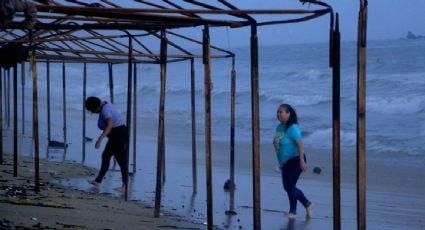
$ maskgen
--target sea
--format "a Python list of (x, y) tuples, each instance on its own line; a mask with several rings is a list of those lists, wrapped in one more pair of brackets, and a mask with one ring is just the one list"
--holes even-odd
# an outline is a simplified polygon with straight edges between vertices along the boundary
[[(371, 40), (367, 45), (366, 108), (366, 149), (379, 153), (397, 152), (415, 156), (425, 154), (425, 39)], [(282, 103), (289, 103), (296, 109), (303, 134), (305, 146), (313, 148), (332, 148), (332, 70), (329, 66), (328, 43), (303, 44), (260, 46), (259, 55), (260, 136), (261, 143), (270, 143), (272, 139), (277, 122), (275, 115), (278, 106)], [(357, 69), (357, 42), (341, 42), (341, 149), (356, 149)], [(212, 122), (212, 140), (229, 140), (230, 128), (230, 111), (232, 58), (211, 60), (212, 95), (211, 104)], [(62, 111), (65, 97), (66, 110), (77, 113), (82, 110), (83, 64), (66, 63), (65, 74), (65, 94), (63, 90), (62, 63), (50, 63), (51, 79), (50, 87), (51, 107), (58, 118), (53, 120), (61, 128)], [(228, 49), (235, 54), (236, 87), (235, 110), (235, 140), (242, 142), (250, 142), (252, 134), (251, 121), (250, 47), (232, 47)], [(165, 107), (165, 118), (181, 123), (191, 124), (190, 77), (190, 60), (167, 64)], [(137, 64), (137, 91), (138, 108), (137, 117), (141, 119), (147, 118), (158, 119), (160, 83), (159, 66), (150, 64)], [(107, 64), (87, 64), (87, 96), (97, 96), (107, 101), (112, 100), (109, 88), (108, 69)], [(127, 108), (127, 64), (114, 64), (113, 69), (113, 102), (125, 116)], [(204, 137), (204, 101), (204, 72), (202, 60), (195, 60), (195, 88), (197, 135)], [(44, 64), (38, 64), (38, 94), (41, 112), (46, 107), (46, 68)], [(27, 92), (25, 97), (31, 100), (32, 90), (31, 74), (27, 73), (25, 87)], [(63, 134), (63, 130), (55, 128), (52, 135), (59, 140)], [(31, 111), (27, 108), (29, 115), (26, 119), (31, 119)], [(72, 122), (72, 118), (67, 118), (68, 122)]]
[[(425, 161), (425, 39), (398, 39), (394, 40), (375, 40), (367, 42), (366, 107), (366, 152), (377, 158), (390, 159), (392, 163), (409, 163), (423, 168)], [(325, 43), (260, 46), (259, 53), (260, 137), (261, 145), (271, 145), (277, 123), (276, 110), (281, 103), (289, 103), (296, 109), (306, 149), (332, 149), (332, 70), (329, 66), (329, 46)], [(44, 156), (48, 131), (52, 140), (63, 141), (65, 136), (73, 153), (64, 156), (63, 160), (81, 161), (81, 138), (83, 106), (83, 63), (66, 63), (64, 72), (62, 63), (50, 63), (50, 94), (47, 93), (46, 64), (40, 62), (37, 66), (37, 76), (41, 147)], [(351, 154), (356, 150), (357, 70), (357, 42), (341, 42), (341, 154)], [(231, 83), (232, 58), (211, 59), (211, 116), (212, 140), (220, 142), (228, 142), (230, 135)], [(191, 82), (190, 61), (168, 63), (167, 68), (165, 106), (166, 130), (173, 129), (168, 124), (182, 124), (191, 129)], [(235, 110), (235, 140), (240, 143), (250, 143), (252, 138), (250, 47), (227, 47), (235, 56), (236, 85)], [(86, 95), (99, 97), (114, 104), (126, 118), (127, 110), (127, 64), (116, 64), (112, 65), (113, 79), (113, 98), (111, 94), (107, 64), (87, 64), (87, 80)], [(179, 170), (182, 175), (169, 181), (167, 186), (179, 185), (178, 189), (165, 187), (163, 197), (165, 208), (196, 219), (205, 219), (205, 193), (200, 191), (196, 198), (191, 197), (190, 170), (178, 164), (167, 170)], [(137, 101), (136, 120), (158, 121), (160, 87), (160, 69), (158, 65), (146, 64), (137, 64), (137, 77), (135, 90)], [(32, 97), (32, 83), (31, 74), (27, 65), (19, 73), (25, 71), (23, 80), (19, 77), (18, 124), (20, 137), (31, 139)], [(150, 158), (137, 169), (138, 176), (131, 180), (131, 199), (152, 202), (155, 179), (154, 164)], [(195, 62), (195, 89), (196, 133), (198, 140), (204, 140), (205, 128), (204, 66), (198, 58)], [(3, 136), (11, 137), (13, 128), (12, 79), (9, 74), (3, 74)], [(241, 215), (231, 224), (234, 228), (251, 226), (252, 222), (250, 212), (251, 192), (238, 189), (238, 199), (245, 198), (237, 206), (240, 214), (245, 212), (248, 219), (243, 221)], [(88, 114), (87, 136), (95, 138), (100, 134), (95, 126), (96, 114)], [(277, 200), (264, 199), (263, 207), (280, 210), (286, 201), (282, 195)], [(92, 146), (88, 146), (87, 163), (95, 167), (99, 166), (100, 153), (92, 153)], [(86, 189), (88, 185), (85, 180), (66, 180), (60, 183), (69, 186)], [(214, 186), (214, 193), (224, 194), (215, 196), (215, 202), (227, 206), (226, 195), (219, 186)], [(263, 185), (281, 190), (280, 180), (275, 178), (262, 178)], [(238, 188), (250, 187), (251, 176), (242, 174), (238, 179)], [(221, 171), (213, 175), (215, 183), (220, 185), (227, 177), (227, 172)], [(264, 216), (273, 219), (279, 226), (283, 210)], [(222, 223), (226, 218), (221, 210), (216, 210), (216, 225), (227, 225)], [(118, 186), (120, 182), (119, 172), (107, 174), (115, 179), (104, 181)], [(51, 129), (47, 130), (47, 97), (50, 101)], [(32, 151), (32, 145), (21, 145), (20, 151)], [(157, 133), (151, 132), (149, 140), (156, 144)], [(6, 152), (12, 152), (12, 142), (6, 142)], [(200, 188), (204, 187), (204, 177), (200, 176)], [(184, 203), (190, 199), (193, 206), (189, 206)], [(323, 218), (329, 221), (329, 227), (333, 222), (328, 218)], [(410, 160), (405, 162), (403, 156)], [(213, 154), (229, 154), (217, 152)]]

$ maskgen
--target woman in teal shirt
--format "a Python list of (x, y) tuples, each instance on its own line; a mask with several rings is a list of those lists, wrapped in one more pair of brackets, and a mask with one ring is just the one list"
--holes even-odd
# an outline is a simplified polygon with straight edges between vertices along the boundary
[(307, 218), (311, 216), (314, 205), (305, 196), (301, 190), (296, 187), (296, 184), (302, 172), (307, 170), (308, 166), (307, 165), (303, 147), (301, 132), (298, 123), (297, 115), (294, 109), (288, 104), (281, 104), (277, 111), (277, 118), (280, 122), (276, 129), (275, 137), (273, 143), (275, 148), (278, 161), (281, 168), (283, 185), (288, 196), (290, 207), (287, 218), (294, 219), (296, 216), (297, 201), (300, 201), (306, 209)]

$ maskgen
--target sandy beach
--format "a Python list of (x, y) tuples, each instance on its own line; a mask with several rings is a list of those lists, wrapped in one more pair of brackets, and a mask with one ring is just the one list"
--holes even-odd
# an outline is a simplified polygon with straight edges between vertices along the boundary
[(32, 158), (19, 156), (17, 177), (13, 177), (13, 156), (4, 154), (4, 162), (1, 166), (0, 175), (1, 184), (0, 197), (0, 229), (200, 229), (204, 228), (201, 223), (196, 223), (170, 213), (163, 212), (160, 218), (153, 218), (153, 207), (136, 201), (125, 201), (123, 196), (112, 196), (111, 194), (97, 193), (94, 189), (90, 192), (71, 188), (67, 188), (50, 182), (60, 180), (67, 180), (71, 178), (87, 178), (94, 175), (96, 169), (72, 162), (64, 162), (40, 161), (40, 193), (35, 193), (34, 188), (34, 164)]
[[(0, 209), (2, 225), (7, 229), (16, 226), (32, 227), (37, 225), (61, 229), (70, 226), (74, 228), (95, 229), (206, 229), (205, 159), (202, 140), (198, 140), (198, 163), (197, 167), (198, 179), (197, 194), (192, 193), (192, 171), (190, 148), (190, 130), (185, 124), (168, 122), (166, 152), (166, 181), (163, 188), (161, 212), (164, 214), (159, 218), (153, 218), (156, 160), (156, 143), (152, 135), (155, 129), (155, 122), (145, 120), (141, 136), (137, 167), (137, 172), (130, 178), (128, 202), (120, 195), (112, 190), (120, 184), (120, 176), (118, 170), (110, 170), (97, 194), (86, 181), (96, 176), (100, 153), (93, 150), (93, 144), (88, 143), (87, 148), (90, 153), (86, 163), (82, 165), (76, 160), (61, 161), (61, 151), (51, 151), (48, 161), (43, 160), (40, 167), (43, 185), (39, 194), (32, 193), (33, 169), (31, 158), (20, 156), (19, 177), (13, 178), (10, 154), (6, 157), (5, 164), (1, 166), (2, 202)], [(367, 164), (367, 228), (372, 229), (424, 229), (425, 185), (422, 180), (425, 176), (423, 157), (393, 153), (379, 154), (368, 151)], [(276, 161), (273, 154), (271, 144), (263, 143), (261, 147), (261, 193), (262, 229), (332, 229), (333, 224), (332, 201), (332, 155), (330, 150), (306, 149), (310, 169), (302, 175), (298, 185), (316, 205), (312, 219), (306, 219), (304, 210), (299, 204), (297, 220), (291, 221), (287, 219), (288, 202), (282, 186), (280, 175), (276, 170)], [(225, 141), (213, 141), (213, 193), (214, 229), (252, 229), (253, 225), (251, 144), (237, 141), (235, 148), (236, 153), (235, 178), (236, 187), (235, 196), (235, 211), (237, 215), (227, 216), (224, 211), (229, 210), (229, 193), (223, 189), (224, 182), (229, 178), (229, 144)], [(342, 149), (341, 164), (341, 205), (342, 229), (357, 229), (356, 210), (356, 168), (355, 152)], [(26, 197), (9, 197), (5, 188), (22, 186), (26, 191)], [(67, 158), (78, 159), (79, 145), (74, 145), (69, 149)], [(322, 169), (320, 174), (313, 173), (314, 166)], [(48, 203), (56, 207), (45, 207)], [(28, 142), (22, 148), (31, 146)], [(44, 206), (33, 205), (41, 202)]]

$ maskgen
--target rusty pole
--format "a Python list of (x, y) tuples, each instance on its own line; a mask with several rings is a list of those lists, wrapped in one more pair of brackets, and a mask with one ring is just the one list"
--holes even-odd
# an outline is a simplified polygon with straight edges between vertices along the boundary
[(83, 70), (83, 101), (82, 106), (83, 104), (82, 113), (83, 113), (82, 116), (83, 118), (82, 123), (82, 160), (83, 164), (85, 162), (86, 154), (86, 115), (85, 102), (87, 95), (86, 96), (87, 90), (87, 65), (84, 61)]
[[(113, 65), (112, 63), (108, 63), (108, 70), (109, 88), (110, 100), (111, 104), (114, 104), (114, 91), (113, 72)], [(115, 169), (116, 167), (117, 162), (114, 156), (113, 160), (113, 164), (112, 169)]]
[(126, 161), (125, 170), (127, 178), (127, 182), (125, 185), (125, 199), (127, 202), (128, 198), (128, 180), (129, 166), (128, 168), (129, 162), (130, 137), (131, 123), (131, 113), (132, 109), (131, 107), (132, 85), (132, 76), (133, 54), (132, 35), (131, 37), (129, 33), (128, 36), (129, 40), (128, 51), (128, 79), (127, 100), (127, 116), (126, 118), (127, 130), (126, 157)]
[(251, 25), (251, 42), (250, 40), (251, 48), (251, 95), (252, 111), (251, 109), (252, 117), (252, 148), (253, 170), (253, 204), (254, 210), (253, 209), (254, 230), (261, 230), (261, 209), (260, 182), (260, 136), (259, 134), (260, 130), (259, 107), (259, 73), (258, 66), (259, 68), (258, 53), (258, 47), (257, 26), (254, 21)]
[(196, 94), (195, 87), (195, 75), (194, 58), (192, 58), (191, 61), (191, 109), (192, 129), (192, 169), (193, 189), (193, 194), (197, 193), (197, 161), (196, 140), (196, 118), (195, 99), (196, 97), (195, 92)]
[(359, 230), (363, 230), (366, 229), (366, 44), (367, 12), (367, 0), (360, 0), (360, 8), (358, 22), (358, 54), (357, 59), (358, 63), (357, 68), (358, 73), (357, 90), (357, 222), (357, 226)]
[[(39, 175), (39, 132), (38, 111), (38, 107), (37, 76), (37, 72), (35, 56), (35, 49), (33, 45), (31, 45), (30, 58), (31, 64), (31, 68), (33, 84), (33, 138), (34, 142), (35, 170), (35, 191), (39, 192), (40, 190)], [(32, 41), (32, 31), (30, 31), (30, 41)]]
[[(50, 108), (50, 62), (48, 59), (46, 62), (46, 72), (47, 77), (46, 81), (47, 87), (47, 138), (49, 143), (51, 139), (51, 128), (50, 124), (51, 119)], [(49, 152), (48, 150), (47, 152)]]
[(209, 27), (205, 25), (203, 32), (203, 56), (204, 72), (205, 104), (205, 149), (206, 171), (206, 181), (207, 203), (207, 225), (209, 230), (213, 230), (213, 203), (212, 180), (212, 162), (211, 129), (211, 69), (210, 60), (211, 62), (210, 53), (210, 42)]
[(21, 65), (21, 89), (22, 89), (21, 94), (22, 96), (21, 101), (22, 107), (21, 105), (22, 111), (21, 110), (22, 122), (22, 134), (25, 134), (25, 63), (24, 61)]
[(137, 106), (137, 65), (138, 64), (134, 63), (134, 68), (133, 72), (134, 76), (133, 81), (134, 82), (133, 89), (134, 90), (133, 95), (133, 107), (134, 105), (133, 112), (133, 127), (134, 125), (133, 132), (133, 158), (132, 171), (134, 175), (136, 173), (137, 151)]
[(341, 212), (340, 207), (341, 203), (340, 184), (340, 117), (340, 41), (339, 22), (339, 18), (337, 13), (336, 16), (336, 23), (335, 30), (332, 29), (331, 39), (332, 53), (330, 53), (332, 62), (332, 83), (333, 81), (332, 90), (332, 110), (333, 114), (332, 118), (333, 138), (333, 229), (337, 230), (341, 229)]
[(234, 192), (235, 188), (234, 175), (234, 171), (235, 157), (234, 148), (235, 140), (234, 142), (235, 134), (235, 99), (236, 77), (235, 62), (235, 58), (233, 55), (232, 60), (231, 81), (231, 103), (230, 124), (230, 204), (229, 209), (226, 213), (226, 214), (235, 215), (236, 213), (234, 210)]
[(2, 81), (2, 73), (3, 71), (1, 67), (0, 68), (0, 164), (3, 164), (3, 104), (2, 99), (3, 101)]
[(163, 173), (164, 173), (163, 169), (164, 147), (165, 146), (164, 141), (165, 141), (164, 134), (164, 112), (165, 100), (166, 78), (166, 73), (167, 51), (167, 38), (164, 29), (161, 33), (160, 56), (160, 60), (161, 70), (160, 74), (161, 82), (159, 108), (158, 134), (157, 157), (157, 168), (156, 183), (155, 202), (155, 206), (154, 215), (156, 218), (160, 217), (161, 194)]
[(17, 99), (18, 101), (17, 94), (17, 77), (18, 79), (17, 72), (17, 64), (15, 63), (13, 67), (13, 116), (13, 128), (14, 126), (13, 133), (13, 145), (14, 165), (14, 177), (16, 177), (18, 172), (17, 163), (18, 165), (17, 159), (18, 161), (18, 134), (17, 136), (18, 129), (18, 125), (17, 112), (18, 114), (17, 105), (18, 107)]
[(67, 131), (66, 112), (66, 76), (65, 61), (63, 61), (62, 64), (62, 78), (63, 96), (63, 102), (62, 100), (63, 106), (63, 129), (64, 151), (63, 160), (67, 159), (66, 158), (67, 150)]

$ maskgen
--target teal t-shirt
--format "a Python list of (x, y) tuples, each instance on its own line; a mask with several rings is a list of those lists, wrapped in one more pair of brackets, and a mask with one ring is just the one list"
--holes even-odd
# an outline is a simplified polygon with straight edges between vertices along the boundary
[(277, 139), (278, 143), (276, 151), (277, 158), (280, 166), (282, 166), (286, 161), (295, 156), (299, 155), (297, 146), (295, 142), (299, 140), (301, 140), (302, 136), (301, 135), (301, 131), (298, 125), (299, 124), (294, 124), (289, 127), (286, 131), (285, 133), (284, 128), (284, 124), (280, 123), (276, 128), (275, 139)]

